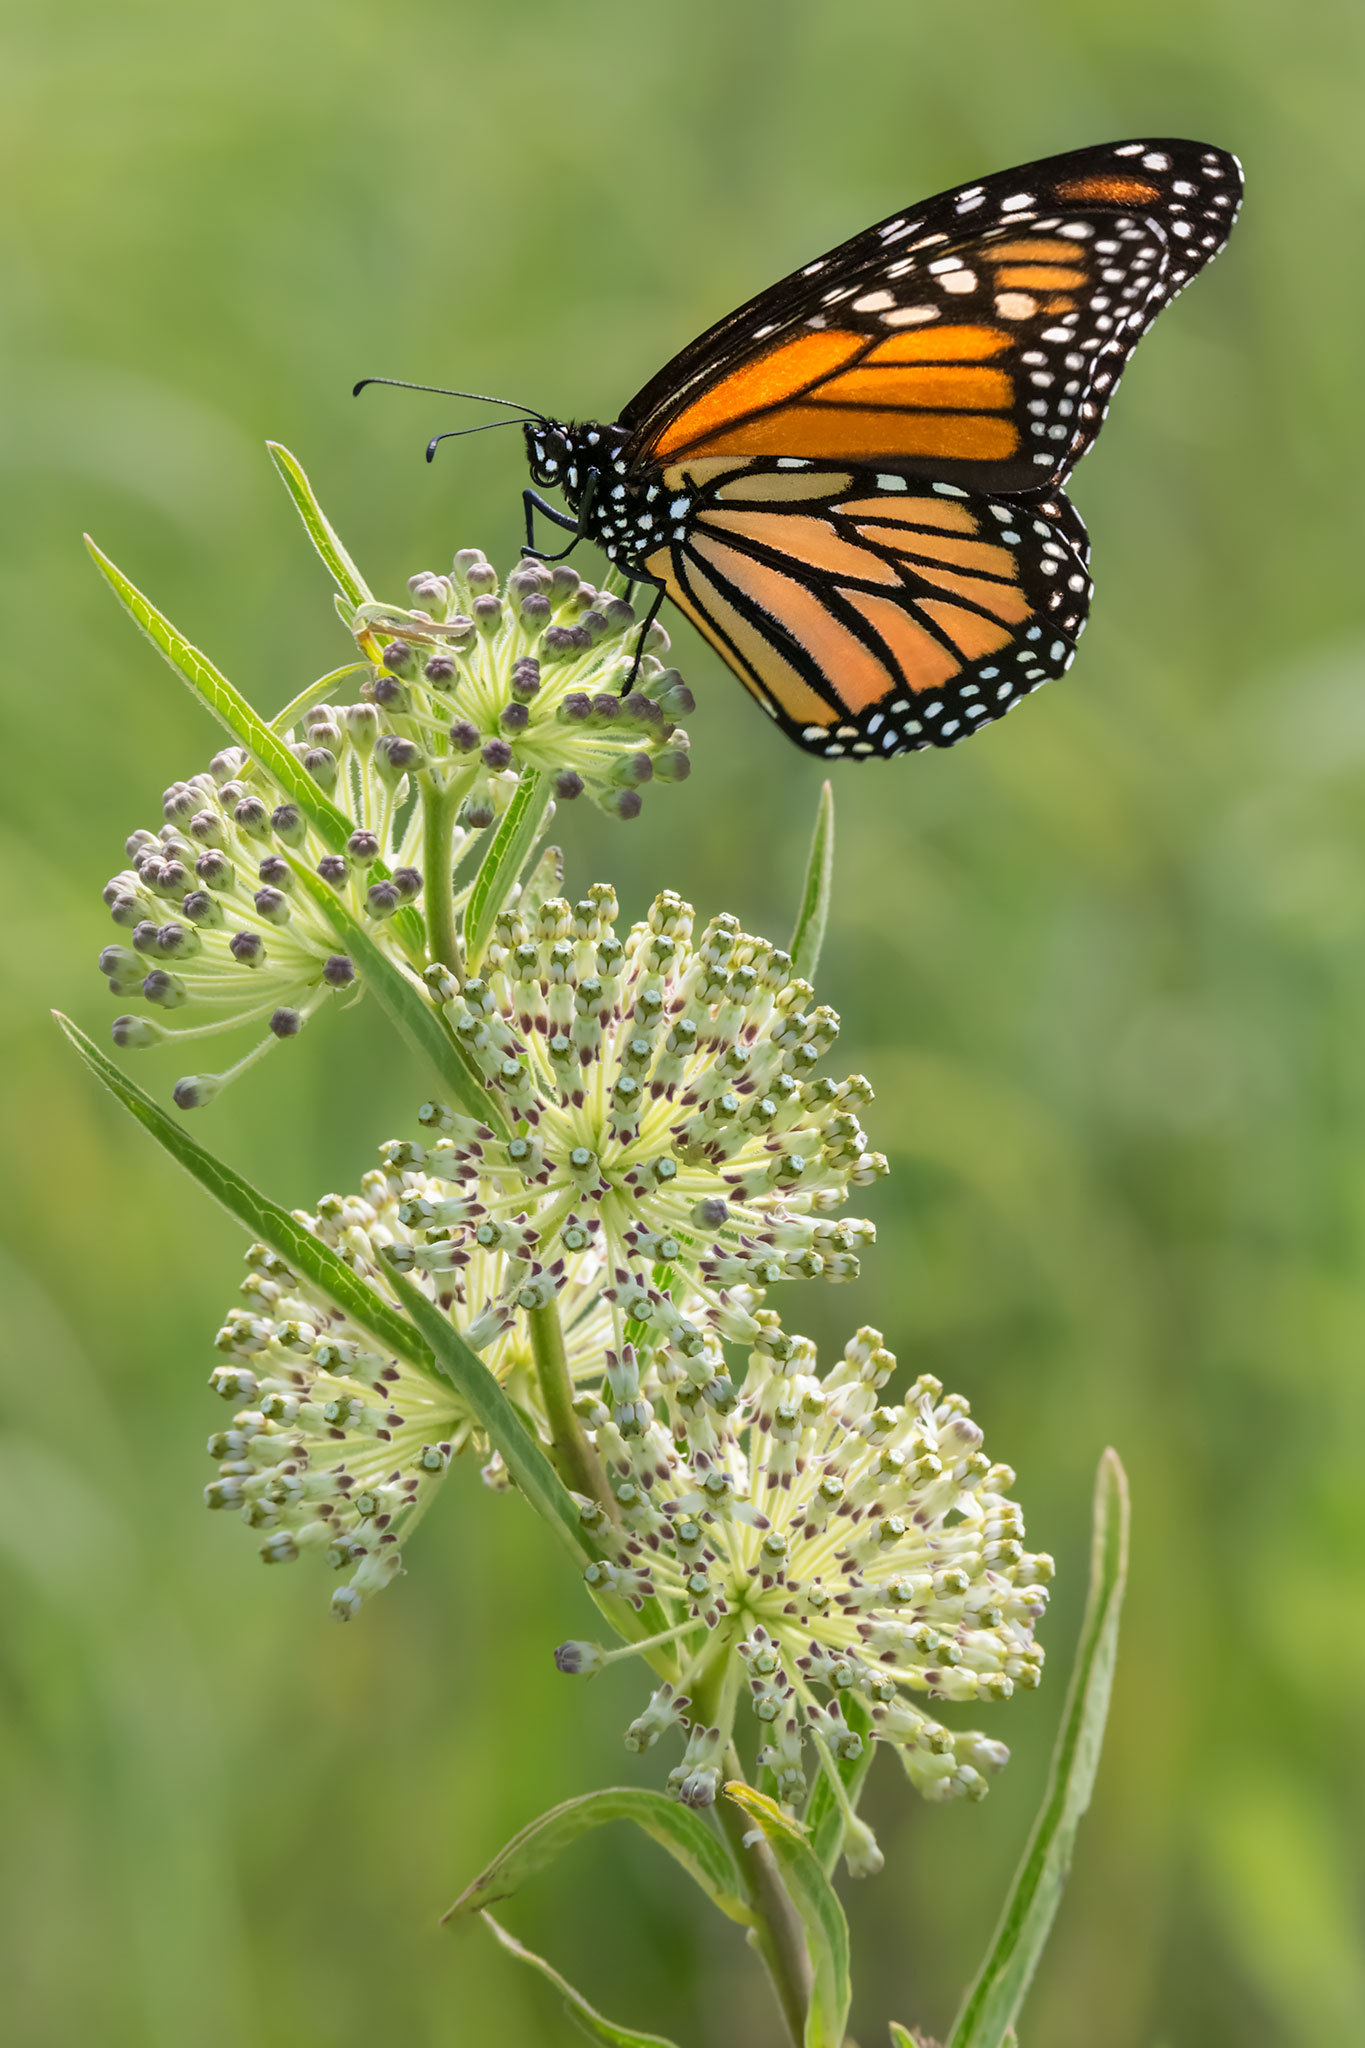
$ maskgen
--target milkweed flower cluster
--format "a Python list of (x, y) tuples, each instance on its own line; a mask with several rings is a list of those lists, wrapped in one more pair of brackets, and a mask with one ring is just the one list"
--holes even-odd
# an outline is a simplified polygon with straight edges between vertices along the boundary
[[(361, 925), (400, 970), (415, 979), (428, 960), (424, 839), (429, 805), (445, 809), (441, 887), (454, 869), (453, 909), (464, 911), (480, 844), (527, 773), (543, 774), (560, 803), (584, 794), (622, 819), (639, 814), (643, 784), (683, 780), (689, 765), (687, 737), (675, 719), (693, 703), (682, 679), (648, 650), (626, 695), (639, 635), (632, 606), (583, 582), (573, 571), (527, 563), (499, 590), (497, 574), (476, 550), (462, 550), (450, 576), (418, 575), (410, 585), (430, 610), (366, 605), (348, 616), (363, 661), (337, 676), (359, 680), (354, 704), (311, 703), (279, 738), (330, 807), (333, 833), (243, 747), (225, 748), (203, 772), (164, 791), (161, 826), (136, 830), (126, 842), (127, 865), (105, 886), (104, 899), (123, 936), (102, 950), (99, 963), (114, 995), (139, 1001), (112, 1026), (115, 1043), (127, 1049), (207, 1038), (240, 1026), (256, 1026), (262, 1036), (227, 1073), (186, 1075), (175, 1090), (180, 1108), (200, 1107), (272, 1044), (295, 1036), (329, 997), (360, 990), (359, 968), (329, 911), (332, 905)], [(650, 647), (667, 647), (667, 635), (653, 626)]]
[(616, 1344), (637, 1343), (681, 1374), (699, 1399), (724, 1399), (723, 1339), (752, 1335), (751, 1296), (796, 1276), (852, 1279), (872, 1225), (834, 1217), (851, 1188), (884, 1175), (886, 1160), (870, 1150), (858, 1116), (872, 1092), (859, 1075), (839, 1081), (813, 1072), (837, 1035), (838, 1019), (793, 972), (789, 956), (720, 915), (693, 939), (693, 909), (671, 892), (657, 896), (645, 920), (619, 936), (615, 892), (603, 884), (576, 905), (552, 898), (531, 918), (505, 912), (477, 975), (464, 979), (435, 968), (427, 976), (458, 1042), (517, 1136), (503, 1144), (444, 1109), (427, 1113), (449, 1135), (440, 1171), (450, 1185), (442, 1201), (405, 1212), (428, 1224), (427, 1243), (404, 1254), (418, 1269), (460, 1271), (473, 1235), (520, 1246), (532, 1269), (510, 1286), (500, 1312), (509, 1321), (518, 1302), (549, 1300), (585, 1255), (600, 1263)]
[[(827, 1772), (860, 1754), (866, 1734), (894, 1747), (916, 1789), (932, 1800), (982, 1796), (1009, 1752), (980, 1733), (945, 1729), (928, 1708), (935, 1702), (991, 1702), (1038, 1683), (1043, 1660), (1033, 1629), (1045, 1608), (1052, 1558), (1027, 1552), (1011, 1468), (989, 1461), (965, 1400), (923, 1375), (892, 1405), (881, 1398), (896, 1363), (876, 1330), (860, 1329), (833, 1370), (819, 1377), (813, 1347), (764, 1311), (739, 1393), (724, 1410), (688, 1401), (686, 1382), (667, 1370), (643, 1373), (629, 1352), (610, 1359), (592, 1432), (609, 1477), (616, 1512), (585, 1511), (607, 1557), (588, 1567), (589, 1585), (635, 1603), (657, 1599), (688, 1645), (677, 1683), (660, 1689), (626, 1735), (631, 1748), (646, 1749), (670, 1726), (687, 1730), (686, 1752), (669, 1785), (689, 1805), (708, 1805), (716, 1796), (740, 1692), (747, 1693), (763, 1736), (760, 1754), (784, 1803), (795, 1808), (805, 1795), (810, 1751)], [(556, 1652), (561, 1670), (590, 1672), (622, 1652), (571, 1642)], [(850, 1832), (855, 1868), (876, 1868), (875, 1848), (861, 1822)], [(687, 1707), (705, 1675), (709, 1713), (689, 1725)]]
[(678, 673), (658, 660), (670, 640), (657, 620), (649, 626), (642, 649), (636, 608), (619, 593), (597, 589), (566, 564), (551, 566), (527, 559), (501, 585), (496, 571), (477, 549), (458, 551), (449, 576), (425, 572), (408, 580), (417, 609), (365, 603), (350, 615), (360, 647), (384, 642), (375, 692), (388, 722), (420, 755), (466, 767), (474, 801), (498, 803), (488, 778), (537, 770), (549, 776), (558, 802), (585, 794), (610, 815), (628, 819), (640, 814), (644, 784), (685, 780), (690, 770), (688, 735), (676, 722), (694, 708), (692, 694)]
[[(230, 1310), (215, 1340), (222, 1359), (210, 1376), (211, 1389), (237, 1407), (230, 1424), (207, 1441), (219, 1473), (204, 1491), (209, 1508), (235, 1510), (260, 1537), (260, 1555), (266, 1563), (291, 1562), (312, 1549), (346, 1577), (332, 1596), (332, 1613), (344, 1621), (401, 1570), (401, 1546), (428, 1508), (453, 1458), (473, 1442), (487, 1453), (453, 1384), (386, 1350), (268, 1247), (254, 1244), (247, 1253), (242, 1304)], [(296, 1212), (296, 1218), (396, 1309), (388, 1272), (417, 1241), (403, 1212), (442, 1199), (446, 1184), (414, 1166), (411, 1148), (397, 1141), (382, 1148), (383, 1165), (364, 1176), (359, 1195), (325, 1195), (313, 1213)], [(611, 1323), (597, 1296), (593, 1261), (581, 1260), (565, 1295), (569, 1373), (585, 1379), (598, 1377)], [(446, 1275), (418, 1283), (445, 1312), (502, 1300), (510, 1275), (525, 1269), (506, 1248), (482, 1243), (473, 1235), (457, 1295)], [(524, 1320), (505, 1326), (494, 1316), (497, 1332), (485, 1345), (484, 1363), (524, 1411), (539, 1417), (540, 1402)], [(502, 1483), (501, 1463), (494, 1454), (485, 1472), (491, 1483)]]
[[(854, 1113), (871, 1092), (856, 1076), (839, 1084), (811, 1073), (839, 1027), (780, 953), (721, 916), (693, 942), (691, 909), (671, 894), (657, 898), (646, 920), (618, 938), (614, 893), (600, 886), (576, 905), (552, 898), (530, 917), (505, 912), (477, 977), (429, 974), (459, 1041), (515, 1136), (434, 1102), (419, 1111), (420, 1138), (388, 1141), (357, 1198), (328, 1197), (304, 1222), (400, 1311), (389, 1272), (412, 1273), (546, 1437), (528, 1318), (552, 1304), (564, 1334), (571, 1378), (593, 1384), (633, 1346), (676, 1385), (679, 1402), (722, 1415), (734, 1400), (723, 1345), (758, 1335), (765, 1290), (792, 1277), (852, 1278), (871, 1224), (832, 1216), (850, 1189), (884, 1173)], [(209, 1505), (241, 1507), (272, 1562), (320, 1544), (338, 1566), (373, 1550), (391, 1574), (403, 1529), (414, 1524), (450, 1458), (472, 1435), (451, 1388), (427, 1383), (410, 1363), (383, 1356), (275, 1256), (256, 1247), (245, 1288), (249, 1303), (229, 1316), (218, 1339), (232, 1363), (216, 1370), (220, 1392), (272, 1404), (236, 1418)], [(333, 1603), (343, 1615), (383, 1580), (372, 1556)], [(379, 1468), (387, 1468), (384, 1522), (353, 1512)], [(371, 1393), (345, 1386), (351, 1358)]]

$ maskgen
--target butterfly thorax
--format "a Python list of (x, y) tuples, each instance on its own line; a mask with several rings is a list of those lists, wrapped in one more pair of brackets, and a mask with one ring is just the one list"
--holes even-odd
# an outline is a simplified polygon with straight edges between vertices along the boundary
[(669, 489), (655, 463), (627, 461), (625, 452), (632, 436), (619, 424), (528, 422), (524, 429), (530, 469), (537, 484), (558, 489), (572, 512), (579, 516), (584, 536), (599, 545), (610, 558), (629, 570), (686, 524), (693, 503), (687, 488)]

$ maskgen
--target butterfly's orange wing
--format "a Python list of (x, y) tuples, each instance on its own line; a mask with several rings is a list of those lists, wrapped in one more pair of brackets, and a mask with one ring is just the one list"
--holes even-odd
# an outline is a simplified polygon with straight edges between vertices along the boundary
[(1005, 172), (883, 222), (775, 285), (689, 346), (623, 412), (632, 462), (693, 466), (716, 459), (770, 461), (782, 456), (867, 464), (991, 493), (1046, 493), (1057, 486), (1095, 438), (1123, 366), (1157, 313), (1222, 246), (1235, 219), (1242, 183), (1235, 157), (1198, 143), (1104, 144)]
[(1085, 529), (1065, 498), (1020, 505), (942, 485), (916, 487), (895, 473), (841, 471), (789, 459), (714, 476), (697, 502), (685, 536), (654, 552), (646, 565), (789, 735), (822, 756), (893, 754), (929, 745), (951, 746), (1069, 665), (1090, 596)]

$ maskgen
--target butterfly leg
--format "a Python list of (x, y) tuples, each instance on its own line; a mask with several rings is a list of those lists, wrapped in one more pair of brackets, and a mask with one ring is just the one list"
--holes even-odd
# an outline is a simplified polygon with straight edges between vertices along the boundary
[(633, 590), (636, 581), (648, 582), (654, 589), (655, 593), (653, 601), (643, 622), (637, 639), (634, 659), (620, 692), (622, 697), (628, 696), (635, 685), (650, 629), (661, 607), (666, 591), (665, 585), (636, 571), (628, 588)]
[[(561, 561), (571, 554), (588, 529), (588, 520), (599, 480), (599, 473), (594, 469), (587, 472), (582, 500), (576, 519), (572, 519), (553, 508), (534, 491), (528, 488), (523, 491), (523, 498), (528, 538), (522, 554), (546, 562)], [(534, 546), (533, 516), (537, 509), (550, 518), (553, 523), (574, 535), (567, 547), (554, 554), (545, 553)]]

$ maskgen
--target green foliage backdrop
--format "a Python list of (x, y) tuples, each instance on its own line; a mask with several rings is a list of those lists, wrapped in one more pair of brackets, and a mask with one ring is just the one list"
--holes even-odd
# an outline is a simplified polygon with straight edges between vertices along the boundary
[[(77, 1068), (45, 1016), (55, 1002), (101, 1034), (112, 1011), (93, 964), (110, 933), (97, 892), (170, 780), (200, 768), (219, 739), (110, 603), (78, 540), (94, 535), (266, 712), (344, 654), (324, 580), (262, 449), (269, 434), (297, 449), (357, 557), (382, 590), (473, 540), (507, 564), (518, 540), (519, 443), (489, 435), (422, 465), (426, 435), (461, 420), (442, 400), (347, 392), (365, 371), (453, 380), (606, 417), (680, 341), (775, 274), (911, 197), (986, 170), (1114, 134), (1204, 133), (1244, 155), (1249, 204), (1230, 252), (1146, 341), (1076, 494), (1095, 539), (1096, 612), (1074, 675), (959, 752), (839, 774), (840, 850), (822, 985), (879, 1097), (867, 1125), (894, 1163), (863, 1281), (802, 1311), (826, 1341), (861, 1320), (968, 1396), (1062, 1574), (1046, 1642), (1063, 1670), (1082, 1598), (1090, 1473), (1105, 1442), (1120, 1445), (1134, 1485), (1134, 1568), (1109, 1750), (1069, 1896), (1024, 2024), (1035, 2048), (1311, 2048), (1365, 2037), (1361, 1922), (1365, 1577), (1359, 1506), (1365, 1371), (1365, 628), (1360, 601), (1365, 18), (1350, 0), (928, 6), (909, 0), (644, 1), (239, 0), (230, 8), (12, 0), (2, 23), (4, 693), (3, 1260), (0, 1330), (0, 1974), (15, 2048), (261, 2048), (564, 2041), (568, 2022), (476, 1929), (437, 1930), (436, 1912), (509, 1834), (552, 1799), (651, 1772), (618, 1748), (634, 1677), (558, 1680), (549, 1647), (590, 1624), (557, 1552), (521, 1508), (460, 1478), (412, 1547), (409, 1576), (343, 1632), (316, 1571), (261, 1572), (248, 1542), (200, 1508), (211, 1335), (236, 1286), (239, 1241)], [(573, 882), (616, 876), (632, 913), (662, 884), (779, 934), (789, 925), (818, 782), (679, 623), (677, 654), (697, 691), (694, 778), (625, 828), (570, 810), (560, 821)], [(1061, 1685), (992, 1712), (1016, 1759), (984, 1808), (924, 1810), (883, 1762), (872, 1803), (889, 1871), (850, 1899), (864, 2048), (894, 2013), (942, 2025), (981, 1949), (1042, 1781)], [(712, 1928), (678, 1874), (634, 1838), (608, 1830), (514, 1904), (511, 1923), (618, 2014), (697, 2045), (766, 2038), (737, 1932)], [(350, 1185), (423, 1088), (376, 1014), (326, 1019), (201, 1117), (200, 1135), (290, 1204)]]

